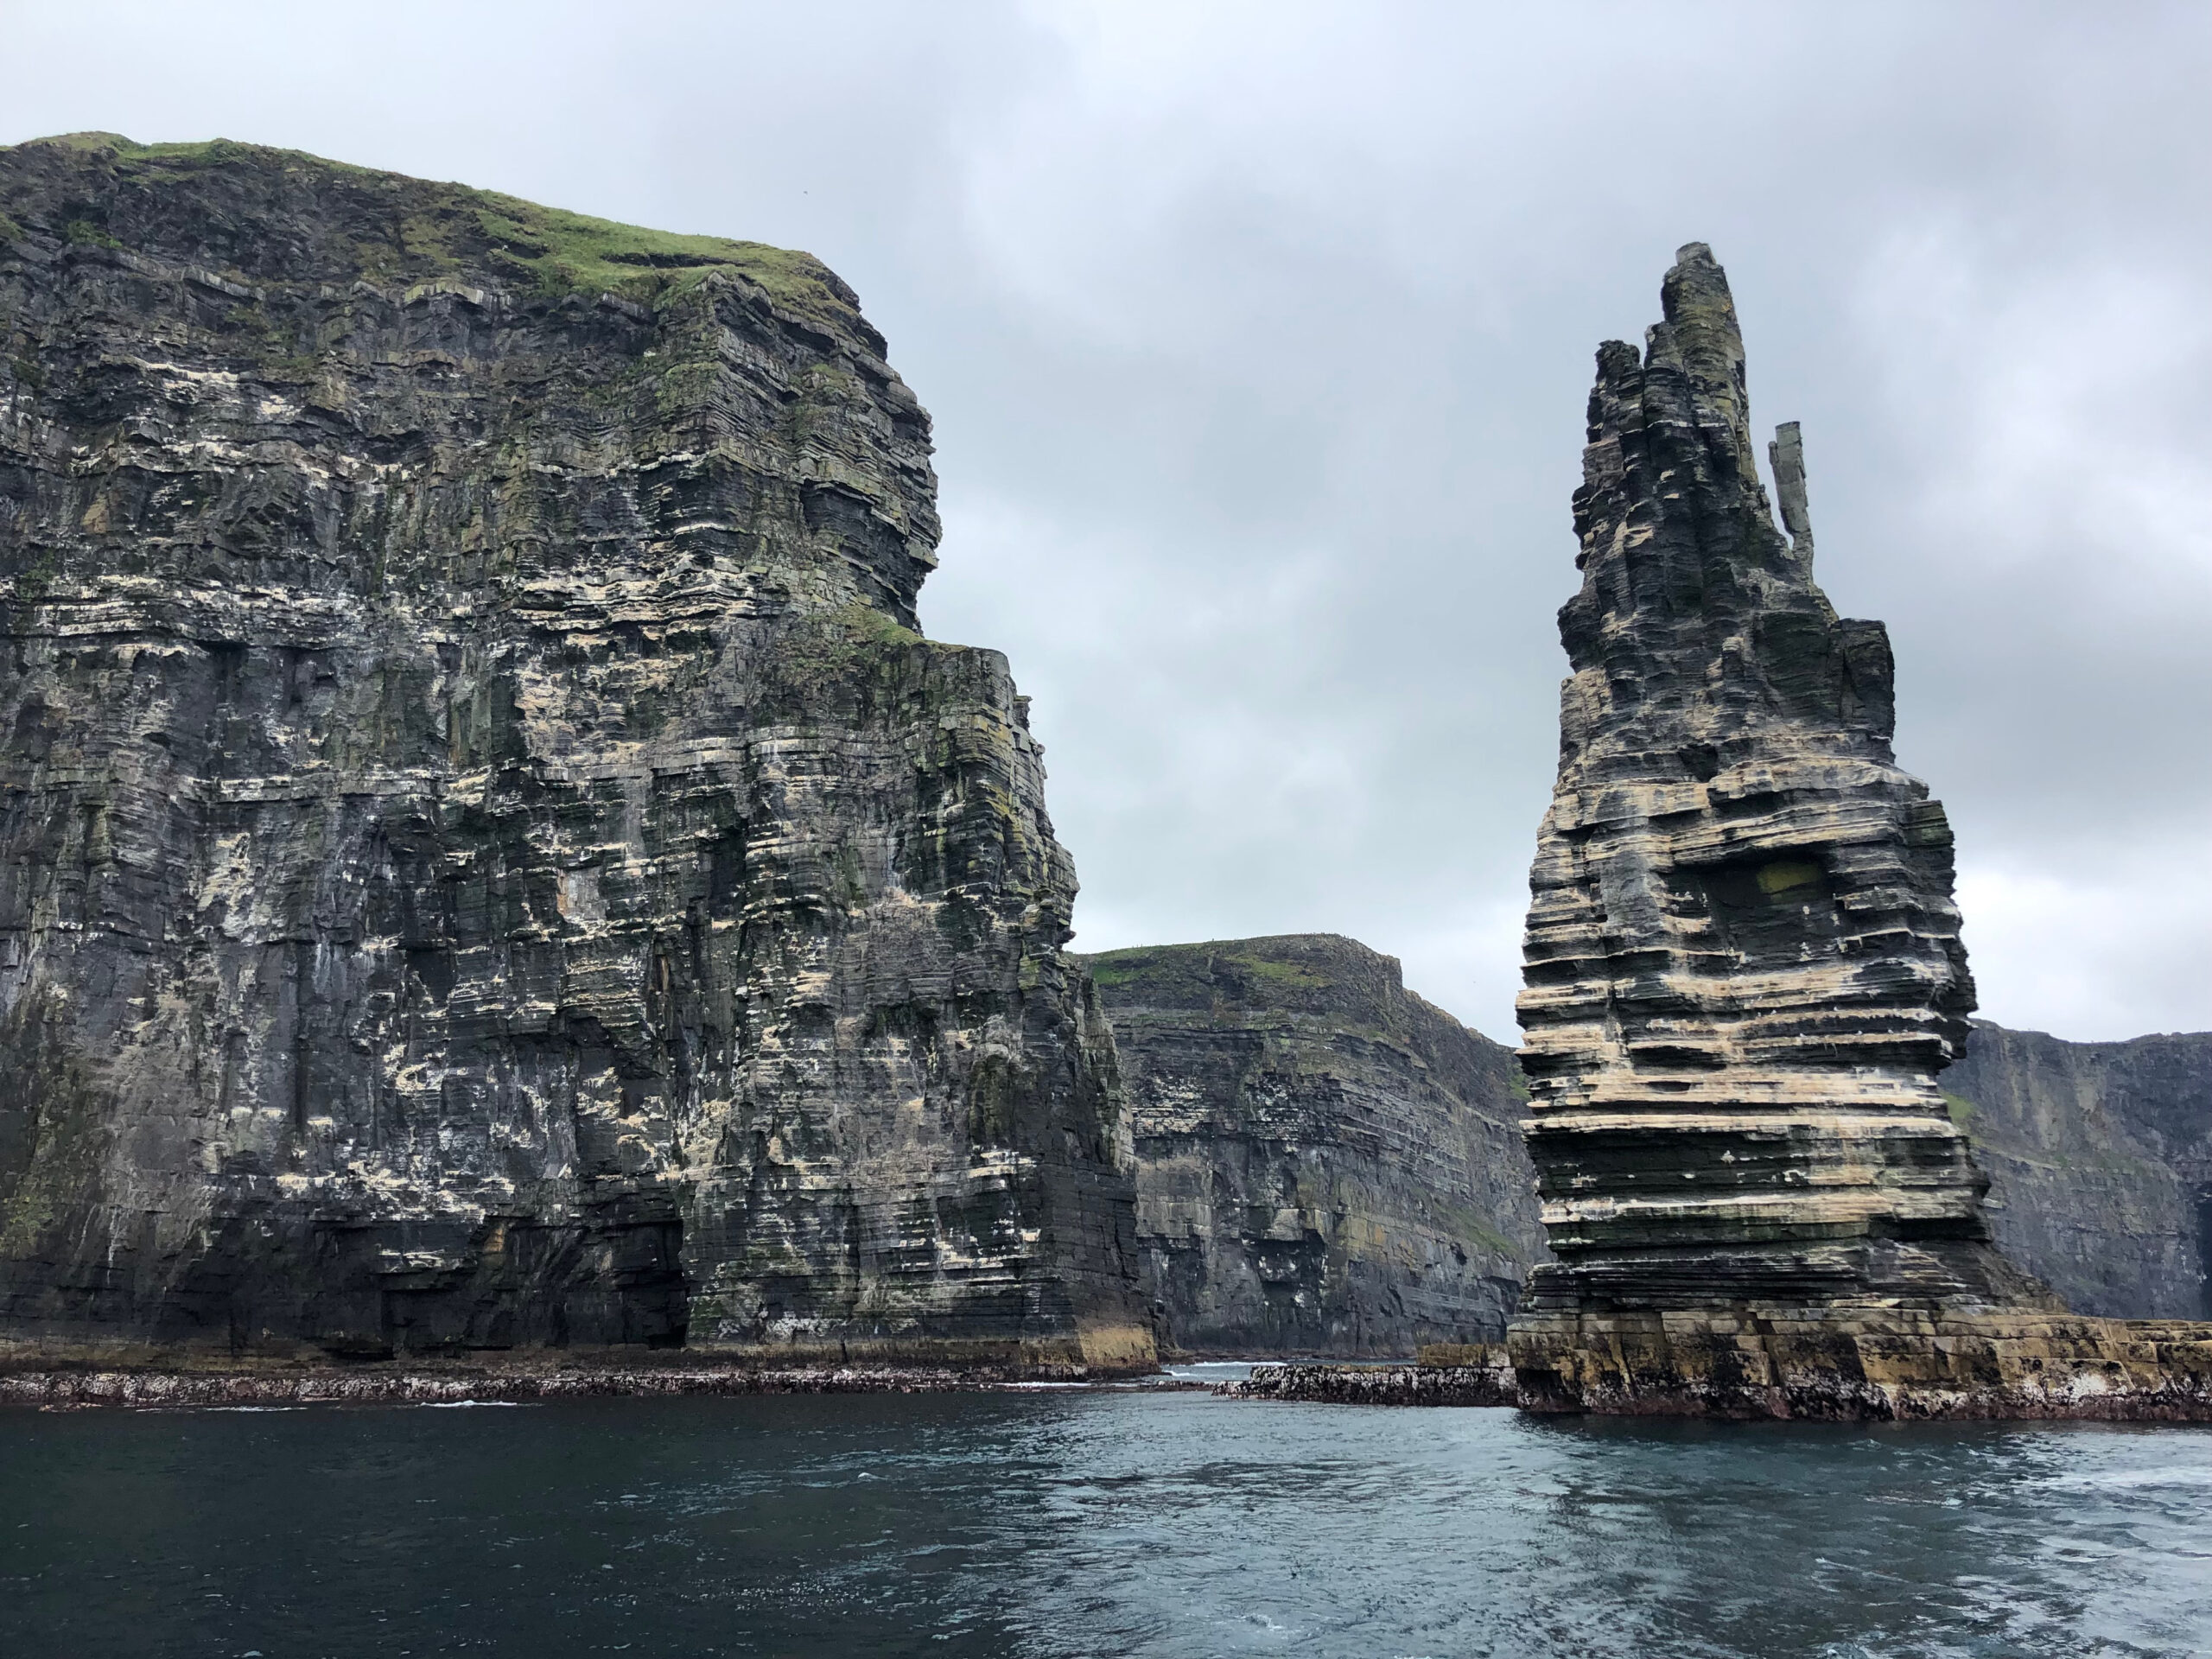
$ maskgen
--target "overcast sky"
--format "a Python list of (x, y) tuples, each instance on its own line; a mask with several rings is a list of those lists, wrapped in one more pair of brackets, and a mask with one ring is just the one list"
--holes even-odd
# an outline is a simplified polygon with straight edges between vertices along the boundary
[(1557, 607), (1575, 588), (1569, 512), (1595, 346), (1641, 336), (1675, 245), (1705, 239), (1728, 268), (1747, 336), (1755, 422), (1803, 421), (1821, 582), (1842, 612), (1885, 620), (1899, 658), (1899, 757), (1947, 802), (1959, 836), (1967, 938), (1988, 1017), (2082, 1039), (2212, 1026), (2212, 6), (2189, 4), (1618, 5), (1069, 3), (236, 6), (0, 1), (0, 142), (92, 128), (149, 141), (226, 137), (488, 187), (607, 218), (810, 249), (850, 281), (936, 423), (946, 537), (921, 610), (932, 635), (1007, 651), (1049, 751), (1051, 811), (1082, 873), (1078, 949), (1325, 929), (1401, 957), (1414, 988), (1507, 1041), (1527, 865), (1556, 761)]

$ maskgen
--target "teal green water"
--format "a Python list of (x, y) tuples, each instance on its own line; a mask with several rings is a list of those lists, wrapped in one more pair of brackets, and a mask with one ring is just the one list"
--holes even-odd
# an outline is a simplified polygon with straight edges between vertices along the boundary
[(1253, 1405), (1192, 1395), (1039, 1392), (996, 1395), (620, 1401), (524, 1408), (0, 1414), (0, 1656), (582, 1655), (1451, 1656), (2040, 1656), (2212, 1654), (2212, 1431), (2089, 1426), (1851, 1427), (1532, 1420), (1508, 1412)]

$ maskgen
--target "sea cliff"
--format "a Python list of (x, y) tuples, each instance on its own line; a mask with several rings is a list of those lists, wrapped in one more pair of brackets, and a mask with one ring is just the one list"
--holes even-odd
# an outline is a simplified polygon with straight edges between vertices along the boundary
[(1129, 1096), (1140, 1237), (1165, 1329), (1182, 1350), (1209, 1353), (1409, 1356), (1421, 1343), (1501, 1337), (1528, 1268), (1543, 1255), (1533, 1181), (1517, 1128), (1524, 1103), (1512, 1054), (1404, 988), (1399, 963), (1338, 935), (1292, 936), (1124, 950), (1087, 958), (1112, 1025)]
[(2082, 1043), (1977, 1021), (1962, 1057), (1941, 1079), (1954, 1116), (1972, 1140), (1974, 1159), (1991, 1178), (1986, 1208), (1997, 1241), (2009, 1255), (2050, 1283), (2075, 1311), (2120, 1318), (2212, 1319), (2212, 1033), (2153, 1034), (2119, 1042)]
[(490, 194), (234, 143), (146, 146), (94, 133), (0, 151), (0, 1339), (49, 1350), (182, 1346), (359, 1356), (556, 1344), (685, 1344), (754, 1356), (1149, 1363), (1110, 1031), (1083, 973), (1063, 952), (1077, 881), (1045, 810), (1042, 762), (1002, 656), (923, 638), (913, 606), (938, 539), (928, 419), (846, 285), (807, 254), (609, 224)]

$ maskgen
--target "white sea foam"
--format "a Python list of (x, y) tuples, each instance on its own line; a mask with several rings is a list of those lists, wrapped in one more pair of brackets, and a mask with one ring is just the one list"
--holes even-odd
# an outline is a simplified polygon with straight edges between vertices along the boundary
[(2105, 1490), (2136, 1490), (2168, 1487), (2198, 1489), (2212, 1487), (2212, 1465), (2105, 1471), (2056, 1476), (2022, 1484), (2048, 1489), (2085, 1491)]

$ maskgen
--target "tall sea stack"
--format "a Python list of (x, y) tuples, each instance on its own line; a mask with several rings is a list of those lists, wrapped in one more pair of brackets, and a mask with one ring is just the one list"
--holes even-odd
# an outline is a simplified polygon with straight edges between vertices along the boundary
[(1601, 347), (1575, 516), (1583, 585), (1560, 615), (1573, 673), (1562, 690), (1560, 768), (1534, 866), (1520, 1014), (1547, 1229), (1556, 1261), (1532, 1278), (1533, 1307), (1611, 1309), (1897, 1298), (1923, 1306), (2016, 1302), (2030, 1287), (1989, 1245), (1978, 1173), (1934, 1079), (1962, 1050), (1974, 1001), (1952, 896), (1952, 838), (1941, 804), (1894, 764), (1891, 653), (1880, 623), (1840, 619), (1815, 582), (1797, 429), (1783, 426), (1771, 448), (1785, 533), (1777, 527), (1755, 461), (1741, 340), (1726, 276), (1704, 245), (1688, 245), (1668, 275), (1646, 351), (1617, 341)]
[(843, 283), (805, 254), (611, 225), (492, 194), (236, 144), (149, 147), (90, 134), (0, 150), (0, 1345), (177, 1344), (350, 1355), (634, 1342), (778, 1355), (1148, 1363), (1110, 1033), (1084, 974), (1063, 954), (1076, 880), (1045, 813), (1040, 757), (1001, 655), (925, 639), (914, 608), (938, 535), (928, 421)]
[(1757, 470), (1741, 340), (1726, 278), (1705, 245), (1689, 244), (1668, 274), (1644, 351), (1616, 340), (1600, 346), (1575, 519), (1583, 586), (1560, 614), (1573, 674), (1562, 689), (1560, 771), (1533, 868), (1520, 1014), (1532, 1107), (1527, 1128), (1554, 1262), (1536, 1268), (1509, 1340), (1522, 1400), (1539, 1408), (1837, 1415), (2201, 1414), (2212, 1408), (2212, 1332), (2070, 1319), (2050, 1292), (1996, 1251), (1980, 1205), (1986, 1186), (1936, 1080), (1963, 1051), (1974, 997), (1952, 895), (1952, 836), (1941, 806), (1893, 761), (1893, 663), (1881, 624), (1839, 618), (1815, 582), (1799, 432), (1784, 425), (1770, 447), (1780, 526)]

